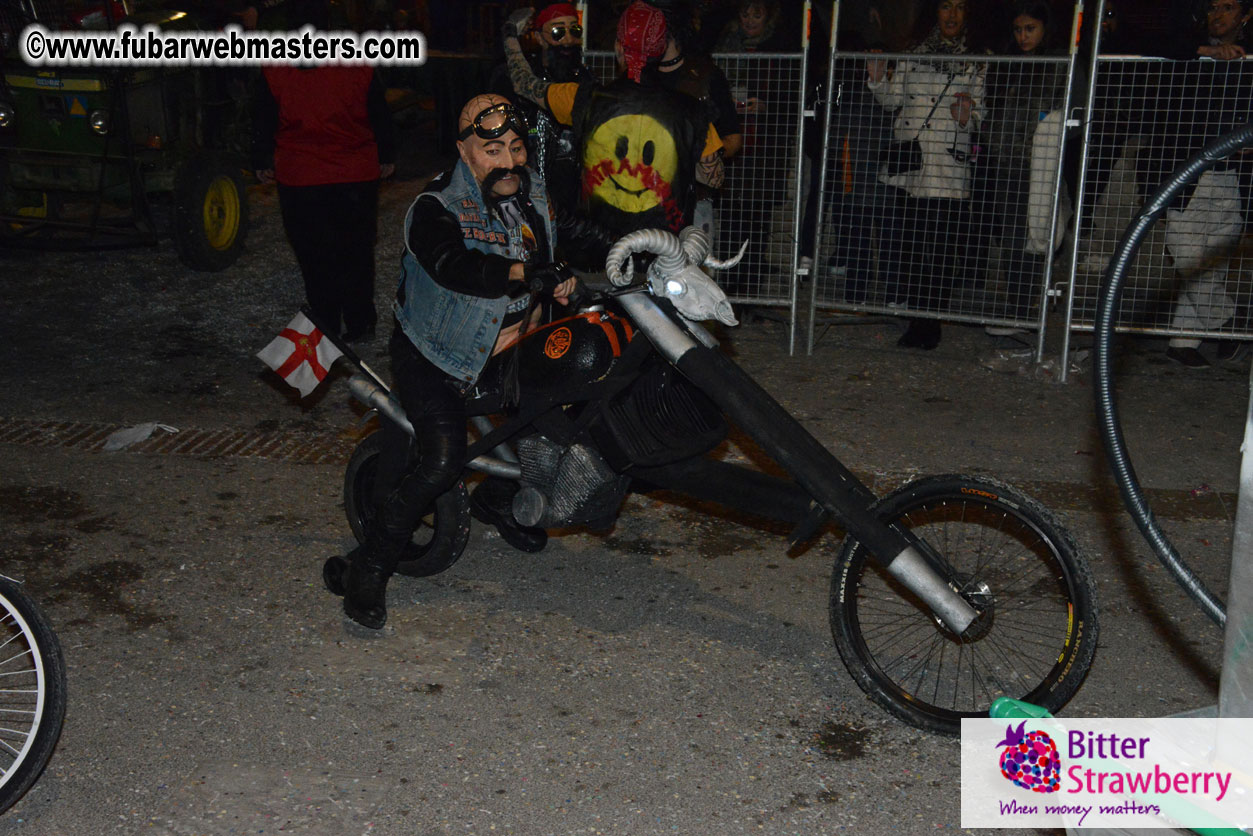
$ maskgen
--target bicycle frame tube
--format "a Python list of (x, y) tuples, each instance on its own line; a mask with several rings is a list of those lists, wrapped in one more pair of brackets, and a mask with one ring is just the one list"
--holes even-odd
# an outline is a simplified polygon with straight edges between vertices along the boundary
[(880, 522), (869, 509), (877, 497), (756, 382), (721, 352), (700, 343), (661, 309), (653, 299), (639, 294), (618, 299), (639, 328), (676, 368), (701, 387), (710, 398), (755, 441), (885, 567), (886, 571), (921, 598), (947, 628), (960, 635), (978, 615), (974, 609), (952, 588), (904, 534)]
[[(349, 381), (349, 388), (352, 395), (361, 402), (397, 425), (412, 438), (415, 434), (413, 427), (396, 397), (382, 388), (374, 379), (364, 374), (354, 374)], [(481, 455), (466, 464), (468, 468), (489, 474), (515, 480), (521, 478), (521, 468), (512, 452), (502, 445), (494, 450), (499, 457)], [(482, 425), (477, 416), (473, 420), (485, 436), (491, 429), (490, 421)]]

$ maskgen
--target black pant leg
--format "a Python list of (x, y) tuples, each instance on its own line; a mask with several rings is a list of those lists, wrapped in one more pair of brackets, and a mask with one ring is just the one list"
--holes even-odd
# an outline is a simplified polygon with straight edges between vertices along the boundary
[(377, 318), (374, 301), (375, 291), (375, 247), (377, 234), (378, 196), (378, 180), (340, 184), (336, 191), (335, 205), (328, 208), (336, 219), (338, 251), (334, 260), (337, 266), (334, 283), (339, 295), (346, 333), (361, 333), (376, 326)]
[(302, 273), (308, 304), (320, 325), (338, 335), (341, 327), (342, 306), (339, 293), (332, 278), (335, 271), (332, 263), (335, 257), (331, 220), (327, 215), (327, 186), (287, 186), (279, 185), (278, 191), (284, 228)]
[(948, 311), (955, 280), (965, 276), (968, 267), (963, 248), (971, 246), (969, 224), (966, 201), (956, 199), (907, 197), (903, 200), (902, 265), (907, 302), (915, 309), (940, 312)]
[(905, 290), (904, 299), (910, 307), (916, 310), (928, 310), (934, 308), (936, 278), (939, 272), (937, 261), (936, 238), (938, 231), (938, 220), (934, 200), (909, 196), (901, 201), (902, 212), (900, 234), (900, 259), (898, 266), (901, 284)]
[(1037, 308), (1046, 260), (1042, 254), (1027, 253), (1029, 213), (1029, 195), (1028, 184), (1023, 182), (1019, 191), (1013, 195), (1005, 209), (1006, 235), (1004, 241), (1006, 249), (1006, 300), (1005, 315), (1021, 319), (1030, 318), (1033, 314), (1033, 309)]
[(390, 345), (397, 394), (415, 430), (416, 451), (395, 433), (387, 436), (388, 448), (382, 453), (392, 461), (404, 461), (408, 464), (395, 486), (390, 488), (378, 509), (376, 523), (369, 533), (367, 541), (375, 561), (388, 572), (392, 570), (432, 502), (456, 484), (463, 467), (467, 448), (465, 399), (449, 385), (451, 378), (436, 367), (417, 350), (398, 327), (392, 337)]

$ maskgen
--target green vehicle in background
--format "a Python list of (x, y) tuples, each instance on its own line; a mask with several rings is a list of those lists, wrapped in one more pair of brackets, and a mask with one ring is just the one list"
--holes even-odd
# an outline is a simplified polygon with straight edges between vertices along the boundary
[(192, 13), (167, 9), (135, 9), (112, 0), (103, 6), (73, 6), (60, 0), (0, 0), (0, 47), (3, 57), (3, 85), (0, 89), (0, 247), (103, 248), (151, 245), (172, 238), (182, 261), (193, 270), (219, 271), (234, 263), (242, 251), (250, 217), (242, 174), (247, 162), (247, 75), (227, 68), (163, 67), (30, 67), (21, 60), (16, 43), (26, 25), (36, 22), (50, 30), (111, 29), (123, 22), (158, 26), (163, 30), (201, 30), (217, 28)]

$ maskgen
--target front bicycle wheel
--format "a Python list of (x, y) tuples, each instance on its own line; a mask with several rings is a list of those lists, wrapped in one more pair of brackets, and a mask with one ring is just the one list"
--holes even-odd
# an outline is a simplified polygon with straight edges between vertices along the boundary
[(1028, 701), (1055, 712), (1073, 696), (1091, 665), (1097, 638), (1097, 616), (1090, 572), (1077, 544), (1059, 520), (1041, 503), (1000, 482), (982, 477), (944, 475), (913, 481), (878, 502), (873, 509), (881, 520), (917, 540), (952, 585), (979, 614), (961, 636), (946, 628), (919, 599), (890, 577), (856, 540), (847, 539), (835, 563), (830, 600), (830, 620), (835, 643), (849, 673), (875, 702), (913, 726), (940, 733), (958, 734), (962, 717), (986, 716), (991, 703), (1001, 695)]
[(0, 575), (0, 813), (4, 812), (23, 795), (36, 780), (49, 760), (60, 733), (66, 706), (66, 672), (60, 645), (46, 619), (33, 601), (16, 582)]

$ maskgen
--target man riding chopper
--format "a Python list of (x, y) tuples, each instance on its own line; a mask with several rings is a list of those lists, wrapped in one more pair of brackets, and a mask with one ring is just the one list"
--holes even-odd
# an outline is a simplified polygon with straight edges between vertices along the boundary
[[(525, 383), (516, 409), (501, 410), (502, 386), (486, 375), (456, 407), (475, 419), (494, 416), (467, 452), (465, 466), (525, 485), (512, 506), (523, 523), (554, 526), (602, 520), (611, 499), (616, 509), (630, 479), (789, 523), (793, 542), (807, 541), (833, 521), (847, 534), (834, 570), (830, 608), (833, 636), (849, 671), (874, 700), (918, 727), (957, 734), (960, 717), (986, 715), (991, 698), (1003, 693), (1057, 710), (1074, 692), (1090, 664), (1097, 625), (1088, 571), (1070, 536), (1039, 503), (994, 480), (953, 474), (916, 480), (879, 499), (755, 381), (726, 356), (698, 323), (713, 318), (733, 322), (729, 303), (698, 265), (729, 266), (710, 262), (708, 240), (699, 230), (667, 231), (645, 228), (616, 241), (606, 259), (607, 276), (614, 287), (580, 315), (544, 326), (505, 357), (518, 359), (518, 380)], [(400, 568), (418, 578), (444, 571), (457, 560), (466, 544), (468, 510), (465, 490), (459, 484), (435, 500), (429, 544), (406, 550)], [(389, 537), (375, 522), (377, 471), (390, 463), (377, 435), (361, 440), (345, 475), (345, 505), (355, 536), (368, 547)], [(333, 557), (325, 571), (328, 586), (352, 599), (357, 565), (379, 594), (371, 612), (376, 627), (387, 617), (381, 598), (390, 570), (365, 549), (349, 562)], [(353, 378), (354, 396), (387, 417), (382, 426), (418, 424), (417, 437), (425, 439), (425, 404), (412, 416), (411, 396), (396, 404), (377, 380), (363, 372)], [(725, 421), (735, 423), (787, 476), (777, 477), (706, 454), (725, 432)], [(413, 308), (447, 327), (448, 337), (430, 352), (418, 341), (419, 354), (434, 362), (475, 325), (467, 307), (445, 317), (426, 302)], [(481, 195), (458, 188), (454, 175), (436, 195), (441, 207), (455, 207), (459, 223), (489, 214)], [(606, 349), (570, 382), (551, 372), (551, 363), (582, 347)], [(468, 121), (465, 133), (505, 134), (509, 114), (498, 120), (489, 106)], [(487, 359), (470, 355), (466, 371), (448, 368), (438, 385), (475, 380)], [(399, 313), (412, 298), (417, 258), (409, 258), (398, 312), (404, 339), (415, 337)], [(480, 240), (495, 241), (495, 227), (467, 227), (456, 253)], [(653, 255), (643, 285), (632, 279), (634, 255)], [(1028, 646), (1013, 638), (1027, 607), (1034, 641)], [(913, 648), (929, 647), (921, 674)], [(398, 492), (391, 492), (379, 512), (388, 514)], [(575, 326), (598, 339), (572, 339)], [(481, 351), (495, 346), (496, 328)], [(488, 179), (472, 185), (490, 193)], [(410, 373), (396, 362), (393, 376)]]
[[(833, 570), (829, 611), (833, 637), (848, 670), (875, 701), (917, 727), (956, 735), (963, 717), (986, 715), (992, 700), (1002, 694), (1057, 710), (1074, 692), (1091, 662), (1097, 625), (1091, 580), (1081, 553), (1064, 527), (1039, 503), (993, 479), (952, 474), (915, 480), (880, 499), (725, 353), (698, 323), (712, 319), (733, 323), (729, 302), (700, 266), (727, 267), (710, 259), (707, 235), (691, 227), (678, 234), (652, 229), (630, 233), (610, 247), (605, 272), (614, 289), (595, 293), (580, 313), (536, 328), (477, 379), (487, 359), (469, 352), (465, 367), (432, 374), (434, 387), (478, 381), (454, 404), (481, 432), (456, 466), (487, 473), (520, 487), (509, 508), (523, 524), (554, 527), (610, 523), (633, 485), (657, 487), (792, 526), (791, 542), (809, 541), (833, 521), (846, 534)], [(386, 619), (382, 596), (391, 569), (419, 578), (445, 571), (461, 557), (468, 539), (469, 498), (459, 482), (433, 500), (427, 492), (429, 542), (401, 544), (387, 564), (373, 548), (393, 535), (374, 521), (403, 507), (407, 491), (393, 491), (379, 503), (380, 470), (393, 464), (386, 434), (415, 425), (427, 455), (429, 408), (403, 392), (399, 402), (376, 377), (363, 370), (349, 382), (355, 398), (381, 414), (381, 431), (361, 439), (344, 472), (344, 506), (362, 549), (350, 562), (332, 557), (325, 570), (328, 587), (345, 594), (349, 616), (376, 627)], [(420, 341), (413, 355), (434, 363), (467, 343), (461, 336), (488, 332), (479, 355), (494, 347), (498, 328), (478, 329), (469, 303), (444, 317), (434, 296), (413, 308), (446, 329), (411, 332), (401, 314), (399, 341), (425, 335), (448, 338), (433, 349)], [(715, 450), (732, 422), (786, 474), (778, 476), (725, 460)], [(438, 208), (455, 207), (462, 223), (489, 212), (479, 190), (459, 189), (454, 174), (433, 197)], [(436, 284), (418, 282), (416, 251), (409, 262), (399, 308), (408, 314), (413, 292)], [(467, 244), (449, 240), (448, 258), (498, 229), (466, 225)], [(516, 367), (521, 397), (506, 398), (499, 371)], [(475, 121), (490, 134), (507, 122), (486, 108)], [(652, 255), (643, 284), (633, 278), (635, 255)], [(414, 373), (398, 349), (393, 377)]]
[[(381, 629), (387, 618), (385, 596), (387, 583), (431, 502), (455, 484), (460, 477), (467, 446), (465, 396), (492, 357), (515, 342), (538, 318), (534, 286), (551, 287), (551, 298), (564, 306), (576, 285), (553, 261), (555, 227), (544, 184), (527, 170), (526, 125), (520, 113), (502, 96), (487, 94), (474, 97), (464, 107), (459, 117), (458, 162), (413, 202), (405, 221), (406, 250), (394, 309), (396, 325), (389, 345), (397, 394), (415, 429), (418, 451), (415, 461), (406, 436), (398, 434), (382, 459), (378, 480), (386, 487), (365, 541), (346, 557), (330, 557), (323, 567), (324, 582), (331, 592), (344, 597), (344, 613), (366, 628)], [(547, 541), (544, 530), (516, 525), (509, 508), (516, 485), (488, 478), (470, 498), (476, 517), (495, 525), (508, 542), (525, 551), (539, 551)]]

